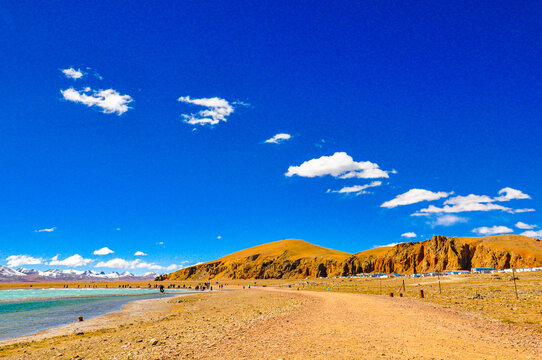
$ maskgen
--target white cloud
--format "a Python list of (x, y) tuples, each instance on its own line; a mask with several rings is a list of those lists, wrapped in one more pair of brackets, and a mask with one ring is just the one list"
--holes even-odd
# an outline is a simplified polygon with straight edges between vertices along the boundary
[(217, 236), (218, 241), (219, 240), (222, 239), (222, 236), (218, 235), (220, 236)]
[(115, 252), (107, 247), (103, 247), (103, 248), (96, 250), (92, 253), (95, 255), (107, 255)]
[(37, 232), (54, 232), (56, 229), (56, 227), (51, 227), (53, 228), (47, 228), (36, 230), (34, 231)]
[(519, 190), (514, 189), (509, 187), (507, 187), (502, 189), (497, 193), (502, 196), (500, 196), (495, 198), (495, 201), (509, 201), (515, 199), (530, 199), (532, 198), (528, 195)]
[(530, 199), (530, 196), (518, 190), (507, 187), (500, 190), (499, 192), (500, 196), (492, 197), (485, 195), (478, 195), (472, 194), (465, 196), (456, 196), (446, 200), (443, 207), (438, 207), (431, 205), (428, 207), (420, 210), (413, 215), (416, 215), (438, 213), (455, 213), (475, 211), (489, 211), (498, 210), (513, 213), (519, 213), (531, 211), (535, 209), (517, 209), (515, 210), (496, 203), (494, 202), (503, 202), (518, 199)]
[(206, 110), (202, 110), (195, 114), (194, 113), (189, 115), (185, 114), (182, 115), (185, 122), (191, 125), (215, 125), (222, 121), (226, 122), (229, 115), (234, 112), (234, 108), (225, 100), (217, 97), (209, 98), (192, 99), (188, 96), (184, 97), (180, 97), (177, 101), (202, 106), (207, 108)]
[(63, 260), (59, 260), (59, 255), (57, 255), (51, 259), (52, 260), (48, 262), (48, 265), (56, 265), (69, 266), (76, 267), (88, 265), (88, 264), (94, 260), (90, 259), (86, 259), (79, 255), (80, 254), (76, 254), (74, 255), (69, 257)]
[(537, 210), (530, 208), (523, 208), (521, 209), (517, 209), (513, 210), (513, 213), (520, 213), (533, 212)]
[(529, 230), (522, 233), (521, 234), (521, 235), (529, 237), (537, 238), (541, 239), (542, 237), (542, 230), (535, 231), (533, 230)]
[(108, 261), (101, 261), (94, 266), (98, 268), (100, 267), (122, 269), (138, 269), (142, 268), (158, 270), (163, 270), (165, 267), (158, 265), (154, 263), (149, 263), (142, 261), (138, 259), (130, 261), (123, 259), (119, 258), (115, 258)]
[(482, 235), (491, 235), (507, 233), (511, 233), (515, 230), (509, 228), (505, 226), (494, 226), (492, 227), (481, 227), (473, 229), (472, 232)]
[(41, 264), (43, 259), (39, 258), (35, 258), (31, 256), (25, 255), (12, 255), (6, 258), (8, 266), (11, 267), (17, 267), (23, 265), (34, 265)]
[(275, 135), (272, 138), (265, 140), (265, 143), (272, 143), (277, 144), (283, 142), (283, 141), (291, 139), (292, 136), (290, 134), (284, 133), (279, 133)]
[(381, 170), (378, 164), (369, 161), (361, 162), (357, 162), (345, 152), (337, 152), (331, 156), (323, 156), (319, 158), (306, 161), (298, 166), (290, 166), (285, 175), (289, 177), (295, 175), (303, 177), (319, 177), (327, 175), (342, 179), (351, 178), (389, 178), (388, 171)]
[(117, 226), (116, 231), (120, 231), (122, 229), (118, 227)]
[(134, 254), (134, 256), (147, 256), (148, 254), (141, 251), (136, 251)]
[(412, 238), (413, 238), (417, 237), (416, 233), (412, 232), (409, 232), (401, 234), (401, 237)]
[(341, 193), (348, 194), (353, 193), (356, 195), (367, 194), (368, 192), (364, 190), (371, 187), (376, 187), (381, 185), (383, 183), (380, 181), (374, 181), (369, 184), (363, 185), (356, 185), (348, 187), (343, 187), (342, 189), (338, 190), (334, 190), (328, 189), (327, 192), (330, 193)]
[[(117, 113), (119, 116), (129, 110), (128, 104), (134, 100), (128, 95), (121, 95), (116, 90), (110, 89), (96, 91), (87, 87), (80, 92), (72, 88), (61, 90), (61, 92), (65, 100), (84, 104), (90, 107), (95, 106), (102, 108), (104, 113)], [(92, 92), (92, 95), (86, 94)]]
[(442, 215), (437, 217), (433, 223), (434, 226), (450, 226), (454, 225), (458, 223), (464, 223), (468, 221), (468, 219), (454, 215), (446, 214), (447, 215)]
[(182, 265), (180, 265), (172, 264), (168, 266), (164, 269), (170, 271), (177, 270), (182, 268)]
[(80, 69), (75, 70), (74, 68), (69, 68), (67, 69), (63, 69), (61, 70), (67, 78), (70, 78), (75, 80), (78, 79), (82, 78), (84, 74), (82, 73)]
[(515, 225), (517, 228), (526, 230), (531, 229), (533, 229), (538, 226), (536, 225), (532, 225), (521, 222), (517, 222)]
[(417, 189), (415, 188), (397, 196), (393, 199), (382, 204), (381, 207), (392, 208), (399, 206), (407, 205), (416, 203), (424, 201), (433, 201), (438, 199), (447, 197), (454, 192), (433, 192), (428, 190), (422, 189)]

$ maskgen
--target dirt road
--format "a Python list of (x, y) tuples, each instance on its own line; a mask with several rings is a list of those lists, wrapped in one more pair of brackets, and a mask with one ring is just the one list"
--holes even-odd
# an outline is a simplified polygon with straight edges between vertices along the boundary
[(239, 358), (241, 353), (243, 358), (296, 359), (481, 359), (542, 359), (542, 336), (496, 321), (479, 319), (411, 299), (406, 299), (341, 293), (303, 292), (312, 299), (309, 304), (290, 316), (257, 324), (234, 340), (219, 344), (200, 358)]
[(0, 357), (21, 359), (42, 358), (121, 359), (370, 359), (542, 359), (542, 335), (519, 327), (452, 311), (413, 299), (342, 293), (274, 290), (266, 288), (197, 295), (174, 301), (171, 308), (152, 314), (148, 312), (123, 319), (108, 317), (103, 329), (77, 336), (73, 334), (0, 349)]

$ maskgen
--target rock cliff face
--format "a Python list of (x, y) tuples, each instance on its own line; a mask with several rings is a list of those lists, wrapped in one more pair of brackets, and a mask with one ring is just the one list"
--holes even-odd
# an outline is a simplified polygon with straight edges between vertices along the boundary
[(454, 270), (469, 270), (473, 267), (487, 267), (499, 269), (542, 266), (542, 244), (539, 240), (517, 235), (506, 235), (476, 238), (460, 238), (440, 236), (436, 235), (431, 239), (417, 243), (407, 243), (399, 244), (393, 247), (373, 249), (356, 254), (363, 272), (378, 272), (407, 274)]
[(542, 244), (539, 240), (517, 235), (503, 235), (478, 238), (461, 238), (437, 236), (419, 243), (404, 243), (389, 247), (384, 247), (368, 250), (354, 255), (321, 247), (299, 240), (284, 240), (259, 246), (238, 252), (217, 260), (180, 270), (167, 276), (171, 280), (244, 279), (287, 279), (353, 275), (363, 272), (367, 273), (378, 272), (407, 274), (454, 270), (468, 270), (472, 267), (490, 267), (500, 269), (542, 266)]

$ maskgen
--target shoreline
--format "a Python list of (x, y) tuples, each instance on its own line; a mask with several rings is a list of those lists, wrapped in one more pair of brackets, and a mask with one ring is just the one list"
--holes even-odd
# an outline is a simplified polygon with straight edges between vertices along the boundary
[[(128, 321), (131, 316), (146, 312), (166, 312), (171, 306), (167, 304), (169, 300), (179, 297), (183, 297), (191, 295), (196, 295), (203, 292), (195, 292), (183, 294), (166, 294), (166, 297), (151, 299), (137, 299), (129, 302), (123, 305), (120, 310), (116, 310), (100, 315), (88, 318), (81, 322), (75, 322), (46, 328), (30, 334), (0, 340), (0, 347), (22, 343), (28, 343), (54, 337), (69, 335), (85, 331), (92, 331), (103, 330), (117, 326), (122, 322)], [(123, 295), (107, 295), (104, 297), (125, 296)], [(85, 296), (79, 298), (89, 298)], [(97, 298), (103, 296), (93, 296)], [(136, 295), (127, 295), (130, 296), (138, 296)]]
[[(155, 294), (155, 292), (150, 292), (146, 293), (122, 294), (105, 294), (93, 295), (73, 296), (43, 297), (35, 298), (13, 299), (0, 299), (0, 304), (13, 303), (23, 303), (27, 302), (38, 301), (62, 299), (81, 299), (96, 298), (111, 297), (134, 296), (142, 296)], [(166, 295), (173, 294), (182, 294), (183, 289), (176, 290), (171, 293), (165, 292)], [(188, 290), (187, 288), (186, 292), (190, 292), (195, 290)], [(156, 294), (158, 294), (160, 290), (156, 290)]]

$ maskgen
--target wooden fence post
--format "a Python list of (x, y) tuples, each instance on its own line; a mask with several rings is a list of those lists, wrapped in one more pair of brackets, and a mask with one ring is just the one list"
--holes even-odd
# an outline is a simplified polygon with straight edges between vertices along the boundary
[(512, 271), (513, 269), (513, 278), (515, 289), (516, 297), (519, 301), (519, 298), (517, 290), (516, 279), (515, 274), (515, 270), (513, 267)]

